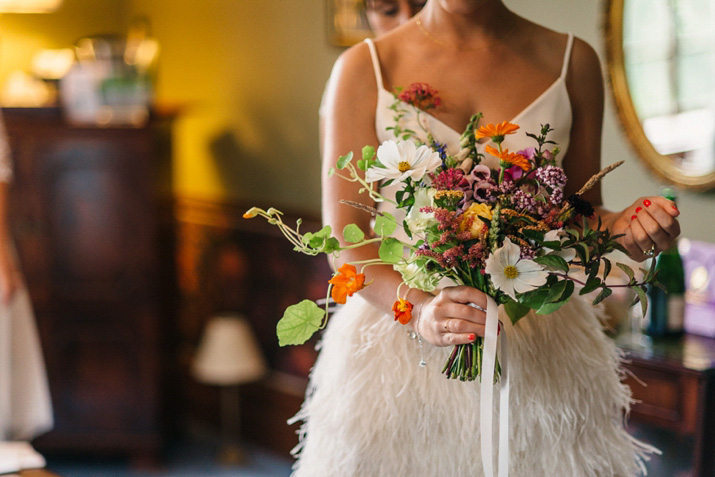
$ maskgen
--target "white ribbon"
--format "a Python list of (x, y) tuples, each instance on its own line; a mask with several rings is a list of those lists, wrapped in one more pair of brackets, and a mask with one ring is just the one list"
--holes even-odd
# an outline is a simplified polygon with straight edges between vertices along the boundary
[(493, 422), (493, 406), (494, 376), (497, 352), (497, 341), (501, 340), (499, 356), (501, 369), (500, 407), (499, 420), (498, 468), (498, 477), (508, 477), (509, 445), (509, 384), (507, 368), (507, 350), (506, 333), (499, 334), (498, 306), (492, 298), (487, 295), (487, 303), (485, 332), (480, 391), (480, 424), (482, 460), (485, 477), (494, 477), (492, 436)]

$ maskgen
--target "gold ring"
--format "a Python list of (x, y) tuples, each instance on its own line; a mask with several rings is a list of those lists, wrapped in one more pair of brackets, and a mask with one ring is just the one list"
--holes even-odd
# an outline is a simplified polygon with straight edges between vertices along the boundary
[(445, 332), (450, 333), (449, 326), (449, 321), (451, 320), (445, 320), (444, 324), (444, 328)]
[(642, 251), (645, 256), (649, 258), (654, 256), (656, 253), (656, 248), (655, 244), (653, 244), (650, 249)]

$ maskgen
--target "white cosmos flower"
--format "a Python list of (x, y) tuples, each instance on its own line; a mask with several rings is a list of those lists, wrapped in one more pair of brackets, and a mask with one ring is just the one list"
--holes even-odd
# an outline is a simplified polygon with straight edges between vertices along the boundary
[[(564, 259), (567, 263), (571, 263), (576, 256), (576, 251), (572, 248), (568, 248), (554, 253)], [(554, 229), (556, 230), (551, 230), (544, 235), (544, 241), (553, 242), (557, 241), (561, 242), (560, 236), (561, 236), (562, 229)], [(552, 252), (552, 250), (544, 246), (544, 250), (548, 253)]]
[(516, 300), (515, 293), (525, 293), (545, 284), (548, 274), (542, 266), (533, 261), (520, 259), (520, 248), (511, 242), (509, 238), (506, 238), (502, 247), (495, 251), (487, 258), (485, 270), (490, 276), (493, 284), (496, 288)]
[(373, 182), (385, 179), (394, 179), (401, 182), (408, 177), (418, 181), (429, 171), (434, 170), (442, 164), (439, 154), (427, 146), (423, 145), (417, 147), (413, 141), (399, 141), (387, 140), (379, 146), (377, 152), (377, 158), (386, 167), (370, 167), (366, 173), (366, 182)]

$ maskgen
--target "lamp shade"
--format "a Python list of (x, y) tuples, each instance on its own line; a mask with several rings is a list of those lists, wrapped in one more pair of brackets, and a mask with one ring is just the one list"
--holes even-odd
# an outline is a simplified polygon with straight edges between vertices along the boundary
[(0, 13), (47, 13), (55, 11), (61, 4), (63, 0), (0, 0)]
[(192, 373), (195, 379), (206, 384), (221, 385), (228, 385), (239, 384), (260, 379), (266, 372), (267, 367), (263, 356), (249, 322), (243, 317), (236, 315), (221, 315), (210, 318), (199, 345), (192, 367)]

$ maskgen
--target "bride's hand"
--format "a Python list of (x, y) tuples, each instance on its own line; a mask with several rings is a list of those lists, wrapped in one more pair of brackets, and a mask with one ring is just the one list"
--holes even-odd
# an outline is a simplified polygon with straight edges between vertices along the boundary
[[(477, 336), (484, 336), (485, 331), (486, 313), (487, 302), (485, 294), (475, 288), (467, 286), (455, 286), (443, 289), (436, 296), (427, 298), (421, 305), (416, 324), (416, 330), (424, 340), (435, 346), (445, 346), (470, 343), (474, 341)], [(482, 310), (469, 305), (470, 303), (479, 306)]]
[(624, 210), (614, 224), (612, 232), (616, 234), (625, 234), (619, 240), (634, 260), (641, 261), (671, 247), (680, 232), (680, 227), (676, 218), (680, 213), (673, 202), (663, 197), (640, 197), (632, 205)]

